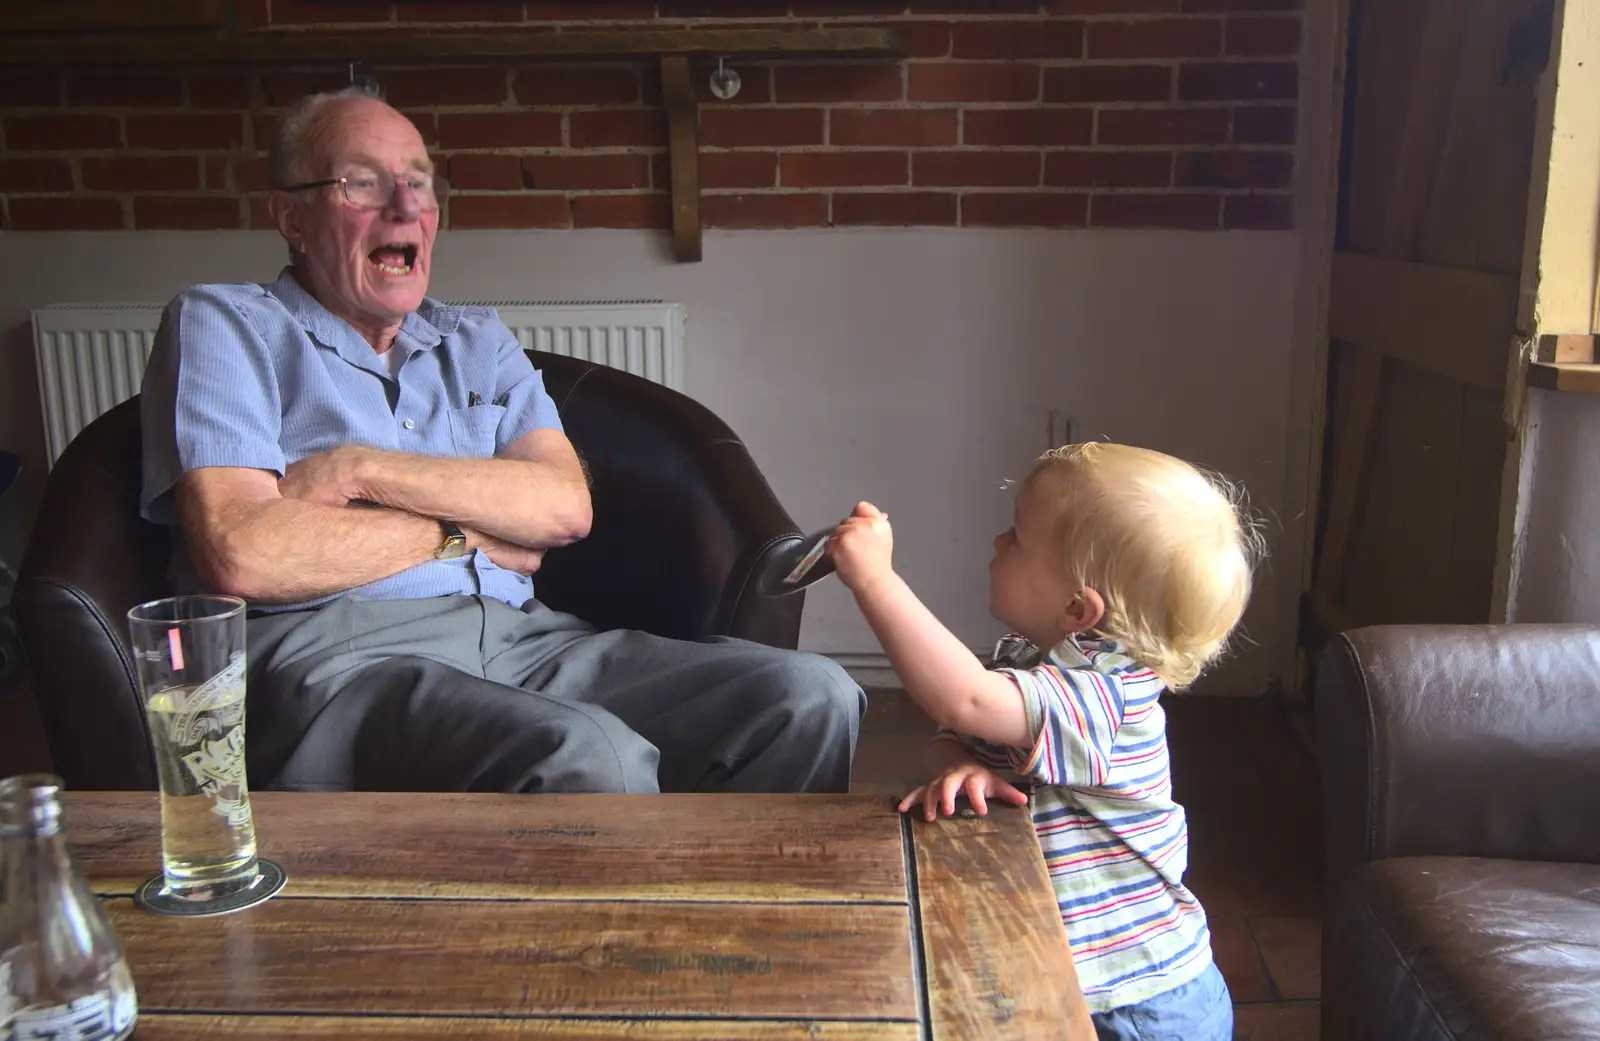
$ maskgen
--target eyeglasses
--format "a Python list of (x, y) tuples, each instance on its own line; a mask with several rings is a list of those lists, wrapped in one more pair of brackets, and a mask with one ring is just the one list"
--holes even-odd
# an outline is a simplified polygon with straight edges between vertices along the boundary
[(375, 210), (386, 208), (394, 197), (398, 187), (402, 185), (416, 197), (419, 209), (426, 212), (438, 210), (448, 193), (448, 182), (442, 177), (428, 172), (412, 172), (396, 177), (384, 171), (361, 170), (339, 177), (323, 179), (284, 187), (277, 190), (292, 193), (335, 185), (339, 185), (347, 202), (356, 208)]

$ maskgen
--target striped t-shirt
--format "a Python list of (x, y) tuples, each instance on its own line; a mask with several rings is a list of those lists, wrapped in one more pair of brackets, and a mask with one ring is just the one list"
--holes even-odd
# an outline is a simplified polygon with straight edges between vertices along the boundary
[(1161, 679), (1119, 652), (1116, 642), (1069, 638), (1045, 655), (1018, 635), (1002, 638), (995, 651), (996, 670), (1012, 678), (1022, 696), (1035, 742), (1031, 749), (1010, 748), (942, 730), (938, 739), (961, 741), (978, 762), (1033, 782), (1030, 809), (1073, 952), (1080, 983), (1091, 1011), (1098, 1012), (1137, 1004), (1196, 978), (1211, 962), (1210, 936), (1203, 908), (1182, 883), (1188, 847), (1184, 810), (1172, 800)]

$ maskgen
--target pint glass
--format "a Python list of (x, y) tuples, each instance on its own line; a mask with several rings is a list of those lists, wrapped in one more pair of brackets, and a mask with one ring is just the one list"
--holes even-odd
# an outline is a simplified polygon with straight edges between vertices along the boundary
[(130, 629), (160, 788), (164, 890), (183, 900), (218, 901), (253, 885), (258, 875), (256, 839), (247, 788), (245, 754), (246, 671), (244, 601), (228, 596), (194, 595), (151, 601), (129, 610)]

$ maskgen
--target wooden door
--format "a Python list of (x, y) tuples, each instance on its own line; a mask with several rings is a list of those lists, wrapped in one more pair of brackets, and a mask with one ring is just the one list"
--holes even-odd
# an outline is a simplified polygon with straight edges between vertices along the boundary
[(1318, 519), (1303, 620), (1302, 643), (1313, 649), (1332, 632), (1368, 624), (1488, 622), (1499, 612), (1504, 575), (1503, 489), (1514, 492), (1520, 451), (1521, 346), (1531, 331), (1519, 328), (1519, 303), (1529, 231), (1530, 189), (1543, 184), (1536, 160), (1541, 79), (1550, 54), (1554, 0), (1349, 0), (1337, 224), (1331, 282), (1324, 436)]

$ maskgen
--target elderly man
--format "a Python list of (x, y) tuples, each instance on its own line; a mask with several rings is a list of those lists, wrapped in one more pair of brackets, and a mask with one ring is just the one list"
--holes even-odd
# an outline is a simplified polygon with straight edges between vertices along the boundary
[(185, 290), (167, 308), (142, 390), (145, 516), (182, 529), (172, 568), (179, 590), (227, 591), (249, 601), (249, 777), (258, 786), (299, 789), (564, 791), (846, 791), (864, 697), (828, 659), (729, 640), (685, 644), (638, 632), (599, 632), (534, 600), (532, 579), (546, 550), (584, 538), (592, 518), (585, 473), (537, 372), (506, 327), (488, 309), (451, 307), (425, 297), (443, 189), (415, 126), (380, 100), (343, 91), (306, 99), (285, 119), (270, 152), (271, 210), (292, 262), (272, 284), (204, 285)]

